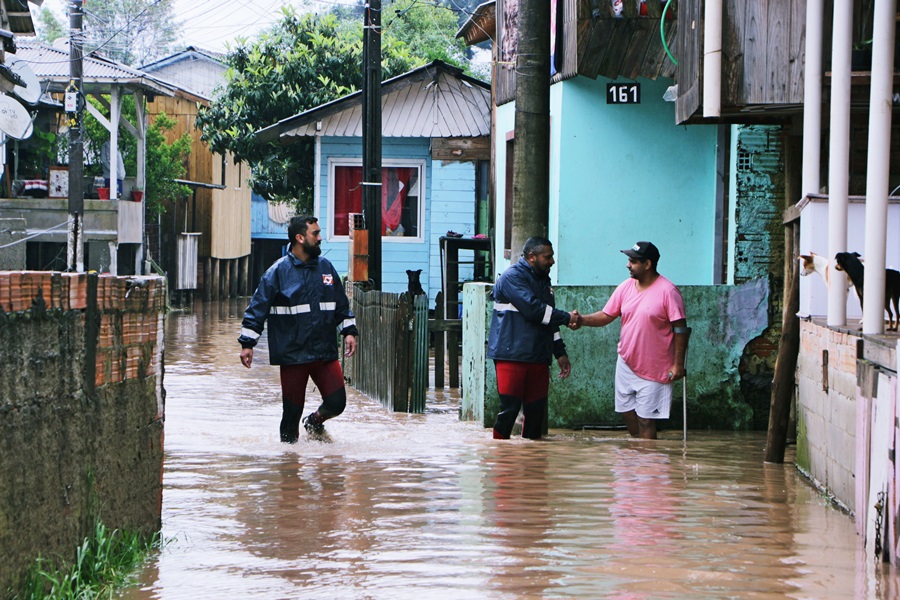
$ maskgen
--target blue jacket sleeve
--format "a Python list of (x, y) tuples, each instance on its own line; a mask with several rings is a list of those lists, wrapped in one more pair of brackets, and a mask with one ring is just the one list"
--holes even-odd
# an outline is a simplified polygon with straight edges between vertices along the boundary
[(510, 302), (523, 317), (529, 321), (558, 327), (560, 325), (568, 325), (571, 316), (568, 312), (557, 309), (543, 302), (529, 285), (519, 277), (509, 277), (506, 282), (509, 288), (504, 291)]
[(242, 348), (253, 348), (257, 343), (262, 332), (276, 292), (274, 281), (275, 272), (273, 270), (265, 273), (245, 312), (238, 341)]
[(557, 326), (553, 326), (553, 353), (556, 358), (567, 355), (566, 347), (561, 335), (560, 328)]

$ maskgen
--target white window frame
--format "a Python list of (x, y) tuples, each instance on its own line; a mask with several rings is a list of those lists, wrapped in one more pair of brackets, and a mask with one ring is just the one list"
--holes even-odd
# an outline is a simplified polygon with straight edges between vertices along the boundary
[[(418, 184), (419, 192), (419, 204), (417, 230), (418, 236), (382, 236), (382, 243), (421, 243), (425, 241), (424, 231), (427, 200), (426, 171), (427, 161), (423, 159), (382, 159), (382, 167), (395, 167), (418, 168), (419, 172)], [(328, 187), (327, 208), (328, 214), (327, 241), (349, 241), (349, 235), (335, 235), (334, 194), (334, 176), (336, 167), (362, 167), (362, 158), (343, 158), (333, 157), (328, 159)]]

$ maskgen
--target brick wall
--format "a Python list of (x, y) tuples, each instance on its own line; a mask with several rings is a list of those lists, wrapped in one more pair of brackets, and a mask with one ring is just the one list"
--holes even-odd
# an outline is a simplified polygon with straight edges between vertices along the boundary
[(0, 590), (5, 590), (38, 556), (74, 558), (75, 548), (89, 532), (98, 516), (110, 527), (153, 533), (160, 529), (163, 428), (163, 323), (165, 311), (165, 280), (159, 277), (132, 277), (42, 272), (0, 272), (0, 417)]
[(828, 491), (841, 504), (853, 512), (855, 503), (856, 411), (857, 383), (857, 350), (858, 334), (832, 329), (812, 321), (801, 320), (800, 345), (797, 373), (798, 390), (797, 413), (798, 430), (796, 464), (820, 487)]

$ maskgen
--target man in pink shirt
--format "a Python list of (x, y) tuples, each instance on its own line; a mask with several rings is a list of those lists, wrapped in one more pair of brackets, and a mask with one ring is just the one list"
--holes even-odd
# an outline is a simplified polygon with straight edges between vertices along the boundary
[(622, 413), (629, 432), (633, 437), (652, 439), (657, 438), (656, 419), (668, 419), (671, 405), (673, 382), (685, 377), (684, 363), (689, 335), (682, 296), (674, 284), (656, 271), (660, 255), (656, 246), (649, 241), (639, 241), (632, 248), (622, 251), (628, 258), (627, 267), (631, 277), (618, 286), (602, 310), (582, 317), (580, 325), (602, 327), (612, 322), (618, 317), (622, 318), (621, 332), (617, 350), (615, 410)]

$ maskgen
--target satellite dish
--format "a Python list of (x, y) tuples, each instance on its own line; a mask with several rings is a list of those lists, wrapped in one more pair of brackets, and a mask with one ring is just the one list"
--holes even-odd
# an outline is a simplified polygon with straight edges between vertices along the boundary
[(13, 93), (24, 102), (32, 106), (38, 105), (41, 94), (41, 90), (39, 80), (29, 65), (23, 60), (12, 57), (8, 57), (6, 63), (14, 73), (22, 79), (24, 85), (14, 87)]
[(22, 140), (30, 136), (33, 129), (31, 116), (24, 106), (11, 96), (5, 95), (0, 95), (0, 130), (15, 139)]

